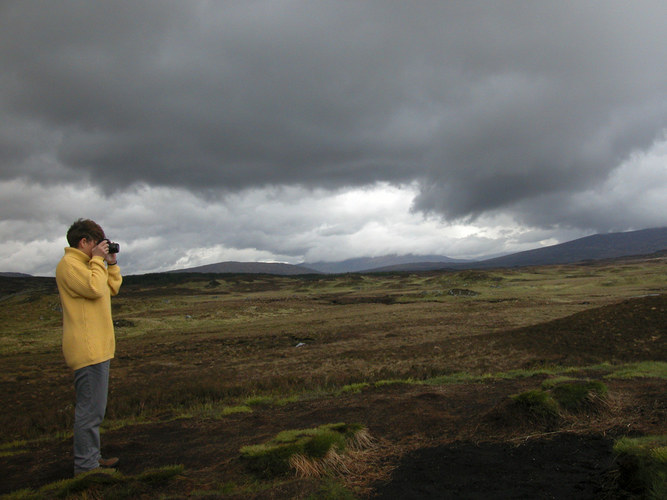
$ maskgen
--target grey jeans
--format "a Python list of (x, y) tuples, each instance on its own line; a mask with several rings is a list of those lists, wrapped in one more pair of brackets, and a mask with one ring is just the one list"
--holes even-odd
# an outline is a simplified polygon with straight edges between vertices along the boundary
[(100, 446), (100, 433), (99, 428), (103, 420), (106, 411), (110, 360), (101, 363), (84, 367), (74, 372), (75, 382), (76, 399), (74, 429), (74, 472), (78, 473), (99, 467), (98, 461), (101, 457)]

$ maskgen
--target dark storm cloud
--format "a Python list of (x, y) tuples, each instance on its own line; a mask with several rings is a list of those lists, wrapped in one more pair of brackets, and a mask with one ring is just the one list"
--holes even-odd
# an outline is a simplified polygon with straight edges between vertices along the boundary
[[(455, 218), (474, 216), (529, 200), (581, 191), (604, 181), (631, 153), (649, 148), (667, 126), (666, 34), (663, 24), (667, 11), (665, 2), (344, 2), (246, 1), (242, 2), (168, 1), (87, 2), (4, 2), (0, 8), (0, 106), (4, 123), (0, 127), (1, 179), (24, 177), (47, 183), (83, 178), (110, 192), (138, 183), (202, 190), (231, 190), (279, 184), (330, 188), (384, 182), (397, 183), (419, 181), (421, 188), (414, 208)], [(550, 206), (544, 213), (559, 213)]]

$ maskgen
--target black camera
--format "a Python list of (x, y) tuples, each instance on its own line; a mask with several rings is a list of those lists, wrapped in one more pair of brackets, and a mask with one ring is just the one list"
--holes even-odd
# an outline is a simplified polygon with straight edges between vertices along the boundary
[(115, 242), (111, 242), (109, 239), (104, 240), (108, 242), (108, 253), (110, 254), (114, 254), (119, 253), (120, 249), (120, 248), (119, 244)]

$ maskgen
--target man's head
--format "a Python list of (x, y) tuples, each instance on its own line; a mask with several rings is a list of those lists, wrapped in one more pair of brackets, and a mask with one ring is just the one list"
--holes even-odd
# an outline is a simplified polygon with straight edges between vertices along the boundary
[(67, 240), (70, 247), (78, 248), (84, 238), (87, 243), (94, 243), (96, 246), (100, 241), (105, 239), (105, 234), (102, 228), (98, 224), (91, 220), (87, 219), (80, 219), (72, 224), (67, 233)]

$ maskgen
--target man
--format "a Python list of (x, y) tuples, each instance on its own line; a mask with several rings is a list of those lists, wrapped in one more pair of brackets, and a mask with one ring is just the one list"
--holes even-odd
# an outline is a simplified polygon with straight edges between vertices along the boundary
[(68, 229), (67, 236), (69, 247), (65, 248), (65, 254), (56, 268), (56, 280), (63, 309), (63, 336), (62, 349), (67, 364), (74, 372), (76, 399), (74, 430), (74, 475), (103, 467), (114, 467), (119, 459), (103, 459), (100, 452), (100, 427), (106, 411), (110, 361), (115, 355), (115, 340), (111, 310), (111, 297), (119, 292), (122, 280), (115, 253), (109, 253), (109, 243), (101, 227), (92, 220), (79, 219)]

